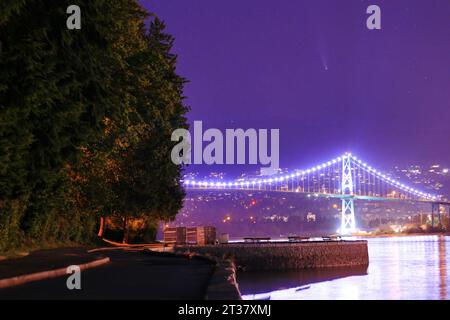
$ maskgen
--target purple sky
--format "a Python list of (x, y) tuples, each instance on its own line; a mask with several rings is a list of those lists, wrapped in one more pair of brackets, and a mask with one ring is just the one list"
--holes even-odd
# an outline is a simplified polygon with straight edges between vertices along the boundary
[[(191, 109), (189, 120), (202, 120), (205, 128), (280, 128), (280, 167), (300, 168), (326, 160), (346, 151), (351, 151), (374, 165), (389, 167), (398, 164), (439, 162), (450, 164), (450, 0), (401, 0), (391, 1), (329, 0), (291, 1), (247, 0), (142, 0), (142, 4), (166, 22), (168, 31), (176, 38), (174, 52), (179, 55), (178, 73), (190, 80), (184, 91)], [(380, 5), (382, 13), (382, 30), (369, 31), (366, 27), (366, 8), (372, 4)], [(228, 166), (205, 169), (228, 171)], [(201, 169), (194, 166), (190, 170)], [(241, 167), (238, 171), (248, 170)]]

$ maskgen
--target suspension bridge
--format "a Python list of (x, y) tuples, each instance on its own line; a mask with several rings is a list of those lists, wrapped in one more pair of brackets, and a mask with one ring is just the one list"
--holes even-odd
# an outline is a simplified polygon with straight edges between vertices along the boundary
[(347, 235), (356, 231), (355, 214), (355, 200), (386, 201), (403, 201), (427, 203), (431, 204), (432, 221), (434, 221), (434, 216), (438, 215), (440, 220), (440, 206), (450, 206), (450, 202), (441, 196), (430, 194), (406, 185), (374, 168), (350, 153), (346, 153), (341, 156), (305, 170), (295, 170), (288, 174), (278, 174), (270, 176), (235, 180), (231, 181), (217, 181), (183, 180), (185, 189), (204, 190), (238, 190), (284, 192), (291, 192), (305, 194), (309, 197), (317, 197), (338, 198), (342, 200), (340, 234)]

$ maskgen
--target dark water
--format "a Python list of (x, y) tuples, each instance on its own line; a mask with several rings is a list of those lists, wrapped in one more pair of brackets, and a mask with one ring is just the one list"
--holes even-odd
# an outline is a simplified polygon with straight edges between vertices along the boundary
[(337, 268), (281, 272), (255, 272), (239, 273), (238, 278), (239, 286), (244, 299), (390, 299), (450, 299), (450, 236), (412, 236), (407, 237), (373, 238), (368, 239), (370, 263), (368, 268)]

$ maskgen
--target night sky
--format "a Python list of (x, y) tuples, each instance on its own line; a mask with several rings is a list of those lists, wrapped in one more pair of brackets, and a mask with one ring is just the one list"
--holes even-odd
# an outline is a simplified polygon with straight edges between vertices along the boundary
[[(280, 167), (301, 168), (328, 160), (346, 151), (350, 151), (376, 166), (385, 168), (412, 163), (430, 164), (435, 162), (450, 165), (450, 0), (395, 1), (325, 0), (298, 1), (240, 0), (143, 0), (142, 4), (166, 22), (168, 32), (175, 37), (174, 52), (178, 54), (178, 73), (191, 81), (185, 87), (186, 102), (191, 108), (189, 120), (202, 120), (205, 128), (280, 128)], [(382, 30), (367, 30), (366, 25), (366, 9), (371, 3), (381, 6)], [(190, 170), (247, 171), (249, 167), (229, 166), (212, 167), (191, 166)]]

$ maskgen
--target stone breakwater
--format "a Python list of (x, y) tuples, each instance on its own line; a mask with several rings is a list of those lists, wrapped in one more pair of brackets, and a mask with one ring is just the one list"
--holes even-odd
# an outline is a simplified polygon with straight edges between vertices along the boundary
[(203, 255), (196, 252), (179, 250), (178, 252), (156, 252), (150, 249), (144, 249), (144, 253), (151, 255), (165, 257), (177, 257), (189, 259), (198, 259), (207, 261), (215, 266), (208, 284), (205, 297), (206, 300), (241, 300), (241, 297), (236, 277), (237, 268), (231, 259), (222, 259), (222, 258), (210, 255)]
[(237, 281), (236, 273), (237, 273), (236, 267), (234, 263), (231, 259), (226, 259), (212, 258), (216, 261), (215, 269), (213, 273), (209, 282), (206, 294), (206, 300), (241, 300), (241, 297)]
[(258, 270), (290, 270), (311, 268), (334, 267), (364, 266), (369, 264), (368, 248), (366, 240), (360, 240), (356, 241), (337, 241), (279, 242), (257, 243), (233, 243), (217, 245), (198, 246), (192, 245), (175, 246), (175, 252), (194, 253), (205, 255), (209, 255), (222, 258), (231, 258), (235, 263), (239, 267), (249, 271)]

